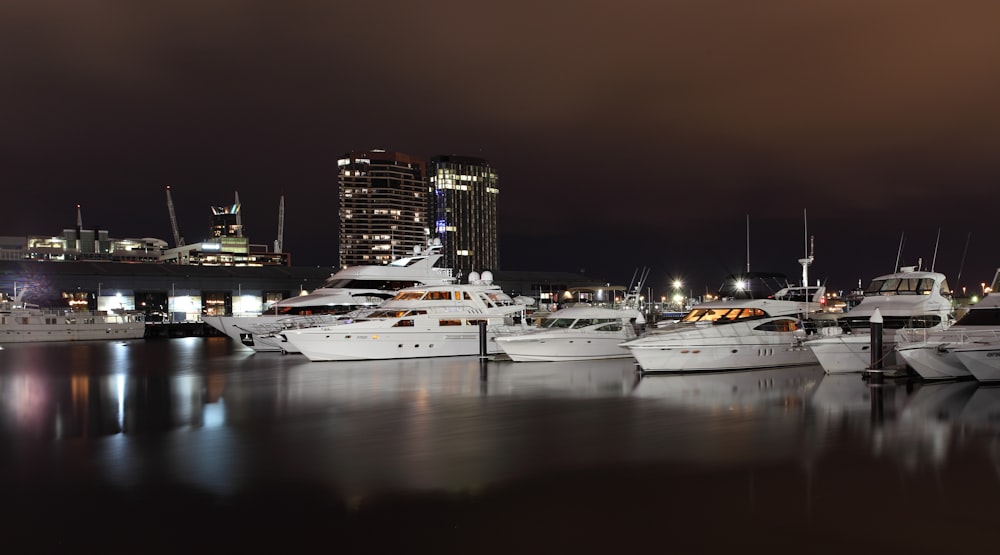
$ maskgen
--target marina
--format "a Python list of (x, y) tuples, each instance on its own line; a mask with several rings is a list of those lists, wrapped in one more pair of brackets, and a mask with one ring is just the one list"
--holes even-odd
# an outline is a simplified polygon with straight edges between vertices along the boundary
[[(668, 375), (641, 375), (631, 359), (526, 364), (468, 356), (424, 359), (312, 362), (303, 356), (248, 352), (226, 337), (8, 344), (0, 353), (0, 474), (6, 498), (0, 516), (9, 540), (38, 550), (97, 549), (107, 552), (162, 552), (255, 549), (305, 550), (323, 544), (339, 552), (382, 553), (393, 550), (443, 553), (596, 552), (639, 548), (685, 553), (807, 549), (817, 553), (878, 550), (922, 553), (967, 549), (991, 540), (988, 521), (1000, 490), (996, 442), (999, 389), (968, 381), (928, 383), (910, 379), (870, 383), (857, 374), (826, 374), (820, 366)], [(928, 513), (934, 517), (934, 533), (908, 532), (906, 523)], [(863, 514), (859, 506), (874, 508), (878, 518), (848, 517)]]

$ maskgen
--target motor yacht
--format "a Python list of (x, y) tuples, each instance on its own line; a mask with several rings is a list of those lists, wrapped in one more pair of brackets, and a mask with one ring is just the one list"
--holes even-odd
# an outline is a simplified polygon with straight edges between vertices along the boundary
[(451, 269), (435, 266), (442, 256), (440, 239), (429, 240), (423, 249), (415, 246), (413, 255), (397, 259), (386, 265), (360, 265), (343, 269), (331, 275), (322, 286), (307, 294), (277, 301), (265, 314), (258, 315), (202, 316), (204, 322), (255, 352), (298, 352), (280, 336), (280, 331), (320, 325), (332, 325), (362, 314), (364, 310), (374, 308), (403, 288), (418, 285), (449, 284), (456, 281)]
[(500, 351), (494, 339), (498, 331), (527, 325), (524, 321), (526, 305), (510, 297), (492, 282), (492, 273), (469, 272), (469, 283), (461, 284), (418, 286), (403, 289), (370, 313), (347, 322), (334, 325), (286, 330), (278, 334), (312, 361), (392, 359), (496, 354)]
[(813, 364), (817, 360), (803, 344), (808, 334), (804, 319), (820, 311), (825, 287), (808, 287), (809, 300), (793, 300), (805, 288), (789, 287), (778, 292), (772, 298), (756, 299), (743, 299), (731, 298), (698, 304), (676, 323), (653, 330), (635, 339), (623, 343), (638, 363), (643, 372), (686, 372), (740, 370)]
[(29, 343), (38, 342), (142, 339), (145, 334), (144, 314), (126, 311), (114, 311), (82, 312), (65, 309), (45, 309), (23, 300), (24, 289), (13, 298), (0, 301), (0, 343)]
[(631, 306), (619, 308), (589, 306), (580, 304), (558, 310), (543, 317), (538, 326), (517, 333), (495, 337), (497, 345), (514, 362), (544, 361), (575, 361), (620, 358), (628, 358), (632, 354), (620, 344), (637, 336), (637, 326), (645, 325), (645, 317), (638, 309)]
[(872, 367), (871, 340), (871, 318), (877, 310), (883, 319), (882, 353), (876, 357), (883, 370), (891, 372), (905, 372), (906, 362), (896, 354), (896, 345), (903, 333), (914, 333), (906, 330), (918, 330), (923, 333), (947, 328), (953, 321), (951, 295), (945, 275), (931, 271), (920, 271), (914, 266), (902, 268), (899, 272), (875, 277), (864, 290), (864, 297), (860, 302), (837, 319), (838, 326), (825, 327), (816, 338), (808, 340), (805, 344), (811, 351), (827, 373), (862, 372)]
[(811, 255), (798, 260), (802, 267), (802, 280), (799, 286), (785, 284), (772, 294), (761, 295), (761, 284), (767, 287), (785, 277), (780, 274), (760, 274), (758, 279), (749, 280), (744, 276), (728, 276), (720, 290), (719, 299), (696, 305), (676, 323), (654, 329), (635, 339), (623, 343), (638, 363), (640, 372), (692, 372), (745, 370), (815, 364), (816, 360), (802, 342), (817, 328), (815, 322), (805, 322), (822, 313), (825, 299), (825, 286), (809, 286), (808, 267), (814, 259)]
[[(925, 380), (956, 379), (971, 377), (978, 373), (987, 381), (1000, 379), (1000, 364), (992, 373), (989, 369), (989, 360), (1000, 356), (1000, 295), (990, 294), (974, 305), (950, 327), (925, 333), (904, 333), (897, 347), (898, 355), (917, 373)], [(971, 372), (971, 366), (976, 366), (977, 373)], [(965, 353), (961, 358), (958, 354), (959, 350)], [(963, 359), (968, 359), (971, 364), (965, 364)], [(998, 354), (989, 355), (990, 351)]]

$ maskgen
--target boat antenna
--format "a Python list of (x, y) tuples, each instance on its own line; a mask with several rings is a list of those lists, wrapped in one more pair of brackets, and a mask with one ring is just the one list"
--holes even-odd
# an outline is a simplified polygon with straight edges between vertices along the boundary
[(971, 232), (968, 232), (967, 239), (963, 253), (958, 274), (957, 277), (956, 284), (959, 284), (964, 266), (964, 263), (966, 256), (969, 244), (971, 237)]
[(938, 230), (932, 262), (930, 270), (932, 272), (934, 271), (938, 249), (940, 238), (940, 232), (941, 232), (940, 228)]
[(896, 263), (895, 267), (894, 272), (895, 273), (899, 271), (899, 265), (901, 253), (904, 243), (905, 233), (904, 231), (901, 235), (900, 243), (898, 249)]
[(750, 272), (750, 235), (749, 218), (749, 214), (747, 214), (746, 219), (746, 271), (748, 275)]
[(808, 278), (808, 266), (814, 261), (813, 244), (813, 240), (808, 234), (806, 212), (805, 208), (803, 212), (805, 239), (805, 257), (800, 259), (799, 262), (802, 266), (802, 286), (807, 288), (809, 283)]

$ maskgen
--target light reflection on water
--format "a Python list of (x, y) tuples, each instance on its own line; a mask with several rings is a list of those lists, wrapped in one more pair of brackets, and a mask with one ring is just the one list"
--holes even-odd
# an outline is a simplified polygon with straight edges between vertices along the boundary
[(221, 338), (8, 346), (0, 354), (0, 462), (4, 483), (41, 483), (54, 477), (126, 488), (142, 485), (183, 485), (228, 497), (260, 483), (304, 483), (361, 496), (370, 491), (475, 491), (524, 476), (611, 465), (673, 465), (742, 470), (787, 463), (811, 476), (821, 475), (829, 460), (865, 466), (874, 458), (891, 463), (899, 472), (913, 474), (929, 467), (945, 473), (956, 460), (984, 452), (995, 467), (1000, 389), (964, 382), (932, 384), (904, 381), (869, 384), (858, 375), (826, 375), (816, 366), (745, 372), (639, 377), (631, 360), (567, 363), (480, 362), (476, 357), (422, 360), (312, 363), (297, 355), (247, 354)]

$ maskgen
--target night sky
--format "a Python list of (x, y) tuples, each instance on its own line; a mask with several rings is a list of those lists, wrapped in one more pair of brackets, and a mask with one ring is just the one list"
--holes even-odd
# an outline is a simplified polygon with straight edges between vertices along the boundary
[(995, 203), (1000, 167), (1000, 4), (993, 0), (818, 0), (809, 2), (721, 0), (523, 1), (481, 2), (434, 0), (420, 2), (175, 0), (171, 2), (6, 0), (0, 4), (0, 176), (5, 204), (0, 236), (55, 235), (76, 224), (76, 204), (82, 205), (84, 226), (108, 229), (112, 237), (157, 237), (173, 242), (164, 187), (170, 184), (182, 235), (190, 244), (206, 236), (211, 206), (230, 204), (238, 191), (250, 242), (271, 245), (276, 237), (280, 194), (286, 195), (284, 242), (296, 265), (334, 266), (337, 259), (337, 158), (348, 151), (381, 148), (422, 156), (450, 154), (486, 157), (500, 172), (500, 270), (568, 271), (627, 285), (637, 268), (650, 267), (650, 286), (657, 290), (677, 276), (696, 294), (716, 288), (726, 273), (749, 269), (800, 275), (797, 259), (805, 254), (804, 212), (817, 256), (809, 275), (838, 290), (919, 261), (947, 274), (953, 287), (978, 290), (999, 268)]

